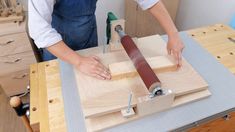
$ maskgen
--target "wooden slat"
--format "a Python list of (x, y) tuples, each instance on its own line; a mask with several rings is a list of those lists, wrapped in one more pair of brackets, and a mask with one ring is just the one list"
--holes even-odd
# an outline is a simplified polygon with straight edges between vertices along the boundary
[(45, 70), (46, 76), (46, 82), (48, 97), (48, 103), (49, 101), (48, 107), (48, 111), (50, 128), (49, 132), (66, 132), (66, 126), (64, 110), (63, 99), (61, 85), (59, 70), (58, 63), (55, 59), (54, 61), (50, 61), (46, 66)]
[(39, 107), (40, 109), (39, 114), (40, 116), (39, 115), (40, 123), (40, 131), (43, 132), (48, 132), (49, 130), (49, 119), (48, 108), (47, 91), (46, 83), (45, 66), (49, 63), (47, 62), (42, 62), (44, 63), (39, 63), (38, 68), (39, 78), (38, 82), (39, 81), (38, 85), (39, 91)]
[(39, 75), (38, 70), (38, 64), (32, 64), (30, 67), (30, 124), (33, 129), (35, 132), (39, 131), (40, 120), (39, 116), (40, 117), (39, 98), (39, 84), (38, 80), (39, 82), (38, 73)]

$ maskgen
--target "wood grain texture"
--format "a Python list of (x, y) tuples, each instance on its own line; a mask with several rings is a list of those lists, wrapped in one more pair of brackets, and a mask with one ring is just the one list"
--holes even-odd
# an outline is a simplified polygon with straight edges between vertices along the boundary
[[(115, 120), (115, 121), (106, 125), (101, 124), (100, 129), (105, 129), (109, 127), (117, 125), (122, 124), (123, 120), (117, 122), (116, 119), (111, 119), (114, 117), (106, 117), (106, 116), (114, 113), (119, 112), (115, 117), (115, 118), (119, 119), (120, 113), (121, 109), (127, 108), (127, 103), (130, 91), (133, 93), (132, 107), (136, 107), (138, 103), (136, 98), (148, 95), (149, 93), (139, 76), (135, 77), (109, 81), (105, 80), (99, 80), (85, 75), (75, 69), (76, 76), (77, 82), (80, 86), (78, 88), (84, 115), (87, 121), (100, 120), (100, 122), (109, 118), (109, 120)], [(174, 92), (176, 97), (195, 92), (206, 90), (208, 86), (204, 80), (192, 67), (184, 58), (182, 68), (178, 70), (173, 72), (159, 73), (158, 76), (162, 83), (162, 88), (166, 89), (170, 89)], [(138, 39), (137, 45), (140, 50), (145, 57), (151, 57), (162, 56), (167, 55), (166, 50), (165, 43), (159, 36), (155, 35), (156, 36), (152, 36)], [(124, 61), (129, 60), (127, 54), (123, 51), (114, 52), (103, 54), (96, 54), (107, 67), (110, 64), (116, 63)], [(96, 130), (96, 125), (88, 123), (87, 125), (88, 129)], [(203, 97), (209, 96), (209, 91), (206, 91), (206, 93)], [(93, 51), (86, 50), (87, 55)], [(182, 102), (187, 103), (188, 101), (183, 100)], [(191, 103), (193, 100), (189, 99)], [(203, 98), (200, 95), (199, 98)], [(197, 98), (193, 98), (194, 99), (199, 99)]]
[(28, 52), (19, 53), (19, 54), (10, 55), (2, 57), (0, 57), (0, 69), (4, 69), (5, 70), (0, 70), (0, 76), (2, 76), (8, 74), (12, 72), (16, 72), (22, 70), (29, 69), (29, 65), (37, 62), (33, 52), (32, 51), (28, 51)]
[(0, 36), (7, 35), (11, 34), (20, 33), (26, 32), (26, 21), (24, 21), (20, 23), (8, 22), (10, 23), (1, 23), (0, 25), (0, 29), (3, 29), (1, 30), (0, 31)]
[(30, 123), (34, 131), (38, 131), (53, 132), (63, 132), (67, 131), (64, 112), (64, 106), (61, 88), (61, 86), (58, 63), (55, 59), (54, 61), (45, 62), (31, 65), (30, 74), (30, 81), (31, 79), (30, 87), (31, 85), (30, 94)]
[(43, 116), (39, 116), (40, 121), (39, 128), (40, 126), (40, 131), (44, 132), (48, 131), (50, 126), (49, 125), (49, 121), (48, 104), (47, 92), (47, 88), (46, 84), (47, 86), (46, 79), (45, 68), (47, 64), (48, 63), (41, 63), (38, 65), (38, 69), (44, 69), (42, 70), (38, 70), (39, 81), (38, 84), (39, 91), (38, 92), (39, 96), (38, 97), (40, 101), (39, 102), (39, 111), (40, 115), (45, 115)]
[(28, 84), (29, 86), (29, 70), (21, 70), (23, 71), (14, 72), (6, 75), (2, 77), (0, 77), (0, 84), (2, 87), (5, 93), (8, 97), (19, 94), (24, 93), (27, 89)]
[[(49, 131), (52, 132), (66, 132), (67, 130), (66, 126), (66, 122), (63, 122), (65, 119), (64, 109), (62, 92), (61, 87), (60, 75), (59, 71), (58, 62), (56, 61), (51, 61), (47, 63), (45, 69), (46, 85), (47, 93), (48, 113), (49, 119), (48, 117), (49, 123)], [(50, 93), (55, 93), (53, 94), (48, 94)], [(60, 124), (58, 127), (57, 124)]]
[(14, 22), (15, 21), (19, 22), (24, 20), (24, 16), (10, 15), (7, 17), (0, 17), (0, 23)]
[[(137, 76), (138, 74), (132, 62), (130, 61), (125, 61), (123, 62), (113, 63), (109, 65), (109, 69), (112, 76), (112, 80), (122, 79), (124, 78)], [(146, 58), (146, 60), (155, 73), (161, 73), (165, 72), (174, 71), (177, 69), (177, 65), (174, 62), (173, 58), (170, 56), (158, 56), (156, 57)]]
[(29, 39), (26, 32), (24, 33), (20, 33), (16, 34), (6, 35), (0, 37), (0, 56), (12, 55), (15, 54), (24, 52), (28, 51), (32, 51), (32, 49), (31, 45), (29, 41)]
[(210, 53), (221, 63), (227, 68), (234, 74), (235, 74), (235, 43), (230, 40), (229, 38), (235, 39), (235, 30), (228, 26), (220, 24), (215, 24), (217, 25), (213, 25), (206, 27), (204, 27), (193, 30), (188, 31), (189, 34), (200, 44), (206, 49), (207, 49), (209, 53)]
[[(117, 112), (109, 114), (102, 116), (95, 118), (86, 119), (87, 129), (88, 132), (104, 131), (102, 130), (107, 129), (115, 126), (124, 124), (128, 122), (140, 119), (142, 117), (137, 114), (137, 116), (133, 116), (132, 118), (125, 119), (127, 118), (123, 118), (121, 112)], [(203, 98), (210, 96), (212, 94), (207, 90), (202, 90), (204, 91), (195, 92), (194, 94), (190, 94), (185, 96), (181, 96), (181, 99), (179, 101), (174, 102), (173, 106), (175, 107), (179, 106), (183, 104), (185, 104), (185, 100), (189, 99), (191, 100), (190, 102), (196, 101), (202, 98), (198, 98), (199, 96)], [(183, 101), (184, 102), (180, 103), (179, 102)], [(187, 103), (189, 103), (188, 101)]]
[(208, 122), (208, 123), (197, 126), (194, 128), (188, 130), (188, 132), (216, 132), (214, 131), (219, 132), (234, 132), (235, 130), (235, 112), (229, 114), (227, 120), (226, 118), (222, 118), (222, 117), (218, 119), (211, 121)]
[(43, 89), (41, 88), (39, 88), (39, 77), (38, 64), (32, 64), (30, 67), (30, 124), (33, 130), (33, 131), (38, 132), (40, 129), (40, 116), (42, 116), (40, 112), (39, 103), (40, 102), (39, 97), (39, 90)]

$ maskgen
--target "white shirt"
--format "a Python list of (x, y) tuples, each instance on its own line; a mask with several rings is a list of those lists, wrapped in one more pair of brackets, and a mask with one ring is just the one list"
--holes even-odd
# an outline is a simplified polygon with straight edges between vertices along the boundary
[[(38, 48), (45, 48), (55, 44), (56, 43), (62, 40), (62, 38), (60, 34), (51, 26), (52, 19), (52, 15), (53, 9), (55, 2), (55, 0), (29, 0), (28, 3), (28, 12), (29, 18), (28, 22), (29, 30), (30, 37), (34, 39), (34, 41)], [(155, 5), (159, 0), (136, 0), (140, 7), (144, 10), (148, 9)]]

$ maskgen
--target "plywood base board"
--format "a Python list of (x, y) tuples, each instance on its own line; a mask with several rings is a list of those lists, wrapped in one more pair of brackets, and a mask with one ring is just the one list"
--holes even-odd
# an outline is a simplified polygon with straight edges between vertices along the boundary
[[(137, 103), (137, 98), (148, 95), (149, 93), (147, 89), (139, 76), (128, 78), (116, 80), (109, 80), (111, 81), (103, 80), (99, 80), (85, 75), (76, 70), (75, 69), (77, 82), (79, 86), (78, 89), (79, 89), (80, 97), (84, 115), (86, 118), (99, 116), (110, 113), (118, 111), (121, 109), (127, 108), (129, 93), (132, 92), (134, 96), (132, 102), (132, 106), (135, 106)], [(162, 83), (162, 88), (171, 90), (175, 93), (176, 97), (187, 94), (207, 89), (208, 85), (188, 63), (183, 59), (183, 68), (176, 71), (163, 73), (158, 75), (158, 76)]]
[[(80, 99), (84, 117), (86, 119), (87, 125), (88, 130), (94, 131), (106, 129), (124, 123), (128, 122), (134, 119), (138, 119), (145, 116), (139, 116), (138, 111), (136, 116), (127, 119), (123, 117), (120, 111), (128, 107), (128, 102), (130, 91), (133, 95), (131, 106), (136, 109), (138, 102), (139, 97), (147, 96), (149, 92), (141, 79), (138, 75), (133, 77), (119, 79), (117, 80), (99, 80), (86, 75), (75, 69), (74, 70), (77, 82)], [(156, 73), (161, 81), (163, 89), (167, 89), (171, 90), (175, 95), (175, 99), (173, 105), (173, 107), (177, 106), (203, 98), (209, 96), (208, 85), (206, 81), (201, 77), (187, 61), (183, 57), (182, 63), (182, 67), (175, 71), (169, 71), (162, 73)], [(148, 37), (137, 39), (137, 46), (145, 58), (157, 57), (162, 56), (167, 56), (166, 45), (164, 41), (157, 35)], [(103, 64), (107, 67), (112, 64), (130, 60), (128, 56), (123, 49), (119, 51), (106, 53), (104, 54), (97, 54)], [(84, 55), (90, 55), (94, 51), (88, 49), (81, 51)], [(148, 113), (155, 113), (153, 111)]]

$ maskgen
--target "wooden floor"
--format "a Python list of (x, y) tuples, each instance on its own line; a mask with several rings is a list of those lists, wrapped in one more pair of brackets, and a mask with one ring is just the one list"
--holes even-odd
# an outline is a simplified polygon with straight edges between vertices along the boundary
[(25, 129), (23, 124), (19, 117), (18, 118), (14, 110), (10, 107), (9, 103), (9, 99), (6, 96), (1, 87), (0, 85), (0, 132), (26, 132), (26, 129)]

